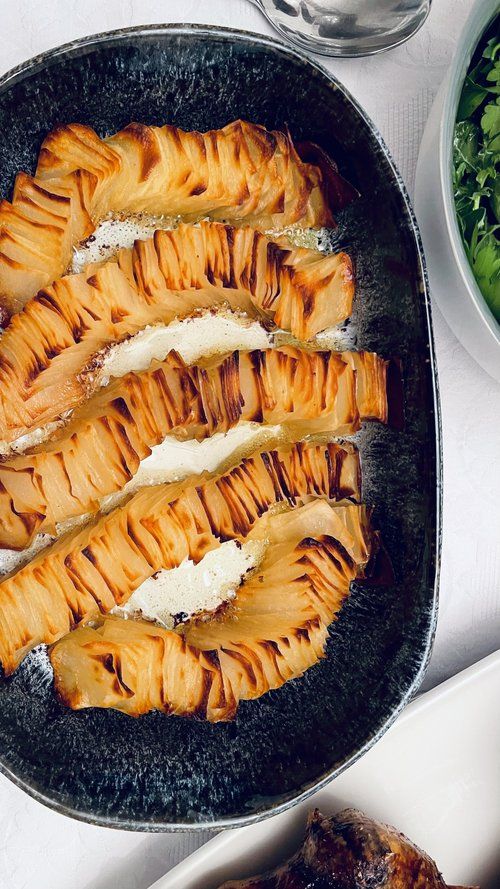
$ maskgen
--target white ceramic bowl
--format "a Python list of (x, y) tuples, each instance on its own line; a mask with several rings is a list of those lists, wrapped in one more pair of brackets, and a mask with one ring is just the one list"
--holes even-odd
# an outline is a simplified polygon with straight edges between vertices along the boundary
[(474, 51), (482, 35), (498, 10), (497, 0), (477, 0), (463, 30), (451, 65), (434, 103), (425, 129), (418, 160), (414, 203), (424, 246), (432, 295), (454, 333), (468, 351), (489, 374), (500, 381), (500, 327), (489, 308), (472, 273), (461, 238), (456, 216), (452, 184), (452, 157), (453, 133), (458, 104), (464, 80)]

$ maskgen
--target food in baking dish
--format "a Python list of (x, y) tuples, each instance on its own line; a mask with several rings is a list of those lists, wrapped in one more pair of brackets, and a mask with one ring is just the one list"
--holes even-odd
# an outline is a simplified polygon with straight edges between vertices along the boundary
[(9, 577), (0, 582), (0, 661), (6, 674), (12, 672), (31, 649), (41, 643), (50, 644), (82, 622), (98, 619), (100, 615), (125, 602), (140, 584), (161, 569), (175, 567), (188, 558), (197, 562), (221, 540), (244, 539), (258, 519), (273, 506), (283, 503), (295, 505), (313, 497), (322, 497), (333, 500), (356, 495), (359, 490), (358, 464), (351, 447), (345, 449), (340, 445), (297, 444), (291, 447), (255, 454), (221, 475), (164, 485), (145, 487), (119, 507), (61, 538)]
[(306, 351), (292, 347), (240, 352), (190, 368), (173, 352), (138, 375), (132, 372), (112, 382), (73, 414), (70, 420), (51, 439), (28, 454), (12, 457), (0, 464), (0, 547), (21, 549), (29, 544), (37, 531), (55, 532), (56, 524), (75, 516), (97, 511), (103, 498), (121, 489), (135, 475), (141, 463), (169, 433), (181, 439), (200, 439), (230, 429), (242, 420), (266, 424), (282, 424), (295, 435), (325, 432), (342, 436), (357, 431), (362, 420), (373, 419), (387, 422), (387, 362), (370, 353), (342, 353)]
[[(97, 223), (110, 212), (144, 212), (196, 220), (209, 216), (214, 219), (239, 221), (260, 229), (279, 229), (298, 222), (305, 227), (331, 225), (333, 220), (324, 177), (319, 166), (302, 162), (289, 134), (268, 131), (264, 127), (238, 120), (221, 129), (205, 133), (185, 132), (173, 126), (153, 127), (132, 123), (119, 133), (103, 140), (90, 128), (79, 124), (61, 125), (48, 135), (41, 146), (35, 178), (21, 173), (16, 180), (12, 203), (2, 202), (0, 209), (0, 301), (5, 319), (20, 309), (27, 299), (62, 275), (69, 265), (72, 247), (92, 233)], [(339, 176), (331, 168), (328, 176)]]
[(78, 404), (89, 394), (89, 376), (81, 373), (96, 362), (97, 353), (151, 325), (188, 317), (199, 311), (225, 306), (285, 329), (300, 339), (309, 339), (319, 331), (343, 321), (351, 312), (354, 289), (352, 263), (346, 253), (324, 255), (310, 249), (283, 247), (253, 229), (204, 222), (200, 226), (182, 225), (172, 231), (157, 231), (152, 239), (137, 242), (133, 248), (121, 250), (115, 259), (76, 275), (64, 276), (38, 293), (10, 323), (0, 340), (0, 442), (10, 442)]
[(366, 510), (358, 505), (336, 507), (318, 500), (288, 512), (258, 520), (249, 538), (265, 538), (267, 547), (261, 564), (239, 588), (235, 599), (210, 620), (191, 620), (177, 632), (162, 629), (143, 622), (132, 622), (112, 617), (105, 618), (96, 628), (82, 627), (55, 644), (50, 653), (58, 694), (64, 702), (77, 709), (91, 706), (112, 707), (136, 716), (155, 708), (169, 714), (197, 716), (213, 722), (234, 718), (240, 700), (252, 700), (298, 676), (323, 657), (329, 627), (349, 592), (350, 580), (362, 575), (373, 548)]
[[(11, 203), (0, 203), (0, 313), (6, 327), (0, 339), (0, 548), (21, 552), (16, 569), (0, 580), (0, 668), (9, 676), (36, 645), (48, 645), (58, 699), (72, 708), (113, 707), (136, 717), (152, 709), (215, 722), (235, 718), (240, 702), (255, 699), (297, 677), (324, 657), (328, 630), (348, 596), (351, 580), (366, 580), (380, 545), (369, 507), (362, 503), (358, 447), (342, 438), (358, 432), (365, 421), (392, 422), (394, 363), (373, 352), (352, 349), (356, 337), (336, 345), (354, 306), (354, 264), (347, 252), (321, 252), (305, 230), (334, 224), (333, 214), (357, 194), (317, 148), (294, 146), (290, 135), (238, 121), (205, 134), (133, 124), (105, 140), (78, 123), (59, 127), (43, 141), (35, 177), (19, 174)], [(232, 546), (234, 587), (188, 609), (186, 594), (167, 622), (138, 605), (153, 582), (221, 553)], [(185, 478), (174, 472), (155, 485), (143, 465), (169, 446), (259, 429), (274, 443), (237, 449), (232, 461)], [(239, 330), (257, 328), (260, 345), (218, 347), (203, 339), (196, 357), (184, 359), (177, 342), (157, 354), (157, 345), (134, 360), (134, 349), (146, 334), (225, 319)], [(85, 242), (100, 225), (126, 221), (130, 214), (141, 214), (151, 236), (120, 247), (91, 263)], [(87, 258), (70, 267), (74, 247)]]

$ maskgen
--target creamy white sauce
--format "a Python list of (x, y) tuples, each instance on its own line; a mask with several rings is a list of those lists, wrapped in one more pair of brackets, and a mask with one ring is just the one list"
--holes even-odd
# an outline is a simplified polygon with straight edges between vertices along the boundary
[(161, 229), (165, 230), (175, 228), (177, 224), (177, 219), (171, 217), (157, 216), (149, 214), (132, 214), (127, 216), (111, 215), (100, 223), (89, 238), (74, 248), (72, 263), (69, 269), (69, 273), (80, 273), (87, 264), (105, 261), (113, 256), (122, 248), (131, 248), (136, 240), (146, 240), (152, 237), (155, 230)]
[(106, 385), (111, 377), (120, 377), (132, 371), (139, 372), (147, 369), (153, 360), (161, 360), (172, 350), (176, 350), (187, 364), (191, 364), (203, 357), (230, 352), (237, 349), (247, 350), (269, 348), (272, 343), (272, 337), (255, 321), (229, 313), (214, 313), (207, 312), (199, 316), (173, 322), (169, 325), (149, 326), (124, 342), (114, 345), (104, 354), (103, 362), (96, 375), (100, 385)]
[(169, 570), (162, 569), (138, 587), (124, 606), (114, 608), (112, 613), (125, 617), (137, 617), (155, 622), (162, 626), (170, 629), (178, 622), (185, 621), (202, 612), (213, 612), (223, 603), (233, 598), (245, 574), (256, 566), (262, 557), (264, 546), (259, 540), (239, 545), (234, 541), (228, 541), (208, 553), (197, 565), (190, 560), (184, 561), (179, 567)]
[(247, 453), (267, 445), (274, 446), (281, 433), (281, 426), (262, 427), (257, 424), (242, 422), (226, 433), (219, 433), (201, 442), (193, 441), (181, 442), (169, 435), (160, 444), (152, 448), (150, 456), (141, 461), (137, 473), (121, 490), (104, 498), (101, 502), (101, 509), (107, 512), (141, 487), (177, 481), (192, 475), (197, 475), (205, 471), (213, 472), (232, 457), (240, 452)]

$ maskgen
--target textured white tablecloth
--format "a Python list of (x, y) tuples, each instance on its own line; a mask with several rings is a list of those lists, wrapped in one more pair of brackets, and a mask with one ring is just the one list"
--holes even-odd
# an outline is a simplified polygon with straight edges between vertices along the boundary
[[(424, 687), (431, 687), (500, 646), (500, 387), (471, 360), (435, 308), (434, 321), (442, 403), (445, 472), (443, 549), (440, 616), (435, 648)], [(209, 834), (149, 835), (113, 831), (77, 823), (44, 808), (0, 776), (0, 889), (143, 889), (208, 838)], [(430, 106), (444, 75), (472, 0), (434, 0), (429, 19), (415, 39), (387, 54), (363, 60), (329, 60), (322, 62), (351, 89), (380, 129), (412, 194), (420, 138)], [(270, 27), (257, 9), (244, 0), (54, 0), (0, 0), (0, 74), (35, 54), (78, 37), (135, 24), (170, 22), (200, 22), (234, 26), (270, 34)]]

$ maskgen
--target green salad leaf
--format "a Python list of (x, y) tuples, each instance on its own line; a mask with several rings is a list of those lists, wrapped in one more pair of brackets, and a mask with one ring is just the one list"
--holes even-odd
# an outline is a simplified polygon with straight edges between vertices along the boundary
[(481, 291), (495, 318), (500, 324), (500, 55), (500, 16), (497, 16), (475, 52), (473, 62), (465, 79), (459, 103), (453, 141), (453, 184), (458, 224), (470, 264)]

